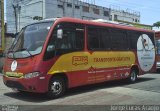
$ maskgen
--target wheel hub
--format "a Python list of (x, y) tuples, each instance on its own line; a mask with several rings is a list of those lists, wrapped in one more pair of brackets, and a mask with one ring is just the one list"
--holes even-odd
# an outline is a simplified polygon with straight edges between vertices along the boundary
[(53, 92), (54, 93), (60, 94), (59, 93), (61, 92), (62, 88), (62, 86), (60, 82), (53, 82), (51, 88), (51, 89)]
[(134, 81), (135, 81), (136, 77), (136, 73), (134, 72), (132, 72), (131, 75), (131, 80)]

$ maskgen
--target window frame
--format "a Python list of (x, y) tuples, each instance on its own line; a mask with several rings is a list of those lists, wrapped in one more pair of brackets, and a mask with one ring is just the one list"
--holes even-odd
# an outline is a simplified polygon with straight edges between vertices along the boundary
[(100, 14), (100, 10), (97, 8), (93, 8), (93, 10), (94, 14), (100, 15), (98, 14)]
[(103, 14), (105, 17), (109, 17), (109, 11), (104, 10), (103, 13)]
[(89, 6), (82, 6), (83, 12), (89, 13)]

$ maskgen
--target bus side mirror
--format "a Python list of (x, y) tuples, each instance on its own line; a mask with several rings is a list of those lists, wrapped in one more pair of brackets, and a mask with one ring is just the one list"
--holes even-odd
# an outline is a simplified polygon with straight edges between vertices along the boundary
[(57, 37), (58, 39), (62, 39), (63, 37), (63, 30), (62, 29), (58, 29), (57, 32)]

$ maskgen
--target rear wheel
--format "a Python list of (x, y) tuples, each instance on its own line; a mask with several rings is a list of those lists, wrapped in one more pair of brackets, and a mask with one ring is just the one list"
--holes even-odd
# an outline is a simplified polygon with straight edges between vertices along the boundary
[(130, 83), (135, 83), (137, 79), (137, 75), (138, 75), (136, 70), (131, 70), (130, 77), (128, 79)]
[(51, 81), (50, 80), (49, 90), (47, 94), (49, 98), (57, 98), (63, 95), (66, 89), (66, 85), (64, 79), (61, 77), (53, 77)]

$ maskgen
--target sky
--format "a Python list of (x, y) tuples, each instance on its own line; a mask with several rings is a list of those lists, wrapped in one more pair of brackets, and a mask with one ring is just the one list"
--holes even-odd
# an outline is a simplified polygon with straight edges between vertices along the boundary
[(160, 21), (160, 0), (95, 0), (95, 3), (101, 6), (110, 7), (116, 6), (121, 8), (120, 9), (126, 10), (127, 9), (138, 11), (140, 12), (141, 16), (140, 22), (141, 24), (154, 25), (152, 24), (158, 21)]
[[(160, 0), (95, 0), (96, 5), (98, 5), (110, 8), (111, 7), (119, 7), (119, 8), (124, 10), (128, 9), (132, 10), (139, 11), (141, 15), (140, 23), (143, 24), (150, 25), (154, 25), (152, 24), (158, 21), (160, 21)], [(90, 1), (90, 2), (94, 0), (82, 0), (85, 1)], [(4, 0), (4, 1), (6, 5), (6, 0)], [(6, 15), (6, 11), (5, 9), (5, 13)]]

